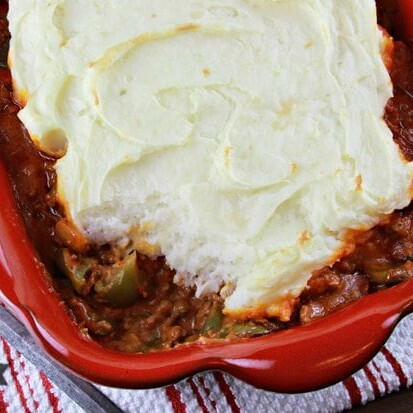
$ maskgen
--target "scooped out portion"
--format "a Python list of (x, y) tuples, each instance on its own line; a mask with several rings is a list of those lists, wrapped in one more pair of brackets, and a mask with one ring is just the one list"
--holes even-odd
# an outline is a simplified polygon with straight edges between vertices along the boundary
[[(225, 300), (224, 313), (240, 318), (275, 317), (287, 322), (291, 316), (293, 301), (300, 295), (314, 271), (330, 265), (351, 252), (355, 242), (354, 233), (367, 231), (396, 209), (406, 208), (412, 197), (413, 164), (403, 158), (383, 117), (386, 104), (394, 92), (383, 58), (386, 40), (377, 23), (375, 0), (217, 0), (205, 1), (181, 0), (124, 1), (54, 0), (10, 0), (9, 22), (12, 36), (9, 58), (17, 97), (25, 95), (25, 105), (18, 115), (41, 150), (60, 158), (56, 164), (58, 196), (65, 209), (67, 221), (93, 245), (108, 245), (126, 252), (94, 289), (105, 297), (115, 293), (117, 303), (126, 305), (134, 299), (128, 288), (145, 295), (144, 279), (140, 279), (128, 252), (153, 257), (164, 256), (177, 284), (194, 287), (197, 297), (218, 291)], [(79, 290), (89, 262), (80, 266), (64, 251), (60, 261), (65, 272)], [(129, 288), (116, 287), (122, 279)]]

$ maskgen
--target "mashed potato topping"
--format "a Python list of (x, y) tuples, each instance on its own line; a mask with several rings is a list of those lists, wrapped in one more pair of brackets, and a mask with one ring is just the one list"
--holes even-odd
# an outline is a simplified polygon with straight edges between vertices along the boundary
[(67, 142), (67, 151), (57, 163), (58, 191), (69, 216), (95, 243), (118, 242), (132, 236), (138, 245), (165, 255), (170, 265), (177, 270), (176, 281), (196, 286), (198, 294), (218, 290), (226, 283), (226, 313), (279, 316), (282, 312), (282, 299), (299, 295), (313, 271), (332, 263), (349, 248), (348, 229), (369, 229), (384, 215), (409, 204), (413, 165), (403, 160), (382, 117), (386, 103), (392, 95), (392, 85), (381, 55), (383, 36), (376, 23), (375, 0), (10, 0), (9, 22), (12, 35), (10, 61), (16, 92), (25, 105), (19, 116), (38, 145), (46, 151)]

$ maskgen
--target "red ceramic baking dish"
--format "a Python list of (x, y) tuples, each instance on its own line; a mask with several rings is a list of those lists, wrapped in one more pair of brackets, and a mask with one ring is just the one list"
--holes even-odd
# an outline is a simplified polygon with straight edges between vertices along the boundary
[[(413, 310), (413, 280), (368, 296), (318, 321), (265, 336), (229, 342), (213, 342), (206, 344), (185, 344), (171, 350), (145, 354), (125, 354), (109, 350), (90, 340), (86, 340), (65, 310), (65, 306), (52, 287), (45, 269), (29, 241), (16, 205), (5, 168), (0, 163), (0, 186), (2, 195), (0, 199), (0, 300), (30, 331), (44, 350), (65, 367), (90, 381), (112, 386), (131, 388), (149, 388), (168, 384), (200, 371), (218, 369), (226, 372), (257, 387), (278, 392), (298, 392), (314, 390), (334, 383), (348, 376), (370, 360), (383, 344), (402, 317)], [(405, 36), (413, 38), (413, 0), (400, 0)]]

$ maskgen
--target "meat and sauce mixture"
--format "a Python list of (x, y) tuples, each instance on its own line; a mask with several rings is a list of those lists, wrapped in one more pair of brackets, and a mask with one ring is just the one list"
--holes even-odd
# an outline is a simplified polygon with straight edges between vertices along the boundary
[[(196, 299), (192, 289), (173, 284), (174, 272), (161, 257), (154, 259), (139, 254), (127, 245), (120, 249), (107, 246), (97, 248), (90, 244), (64, 217), (55, 195), (54, 159), (38, 151), (17, 117), (19, 108), (13, 100), (10, 74), (6, 64), (9, 36), (6, 18), (7, 2), (1, 2), (0, 26), (0, 151), (10, 175), (17, 200), (29, 234), (40, 255), (53, 277), (56, 289), (67, 304), (68, 311), (83, 332), (107, 347), (126, 352), (144, 352), (168, 348), (184, 342), (191, 342), (201, 337), (212, 338), (235, 338), (261, 335), (320, 318), (370, 293), (413, 277), (413, 205), (388, 217), (385, 222), (359, 237), (354, 252), (331, 267), (324, 268), (313, 275), (301, 296), (296, 299), (293, 311), (286, 314), (283, 321), (276, 319), (267, 319), (241, 322), (222, 315), (223, 299), (215, 294)], [(413, 47), (396, 40), (391, 71), (395, 96), (387, 105), (385, 119), (392, 130), (396, 141), (407, 159), (413, 161)], [(397, 25), (397, 10), (394, 1), (378, 0), (379, 23), (397, 40), (399, 35), (394, 29)]]

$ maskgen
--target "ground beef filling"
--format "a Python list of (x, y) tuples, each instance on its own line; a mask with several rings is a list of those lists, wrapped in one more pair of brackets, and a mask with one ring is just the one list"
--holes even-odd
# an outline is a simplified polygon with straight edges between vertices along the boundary
[[(284, 322), (274, 319), (266, 319), (242, 322), (222, 315), (223, 299), (216, 294), (196, 298), (192, 289), (181, 287), (173, 283), (174, 271), (168, 267), (163, 257), (153, 259), (137, 253), (130, 245), (120, 250), (106, 246), (95, 249), (65, 218), (54, 193), (56, 177), (53, 167), (55, 159), (38, 151), (17, 117), (18, 107), (13, 100), (10, 74), (6, 64), (9, 37), (6, 19), (7, 2), (1, 2), (0, 10), (0, 152), (9, 173), (18, 204), (30, 237), (53, 277), (55, 288), (67, 304), (68, 311), (83, 332), (111, 349), (127, 352), (144, 352), (170, 348), (180, 343), (194, 341), (202, 337), (213, 339), (231, 339), (261, 335), (318, 319), (368, 294), (411, 278), (413, 274), (413, 206), (394, 213), (383, 223), (360, 237), (353, 253), (334, 265), (316, 272), (286, 318)], [(396, 95), (387, 104), (385, 119), (406, 159), (413, 160), (413, 48), (403, 42), (396, 42), (391, 73)], [(397, 9), (394, 1), (378, 0), (379, 23), (396, 38)]]

